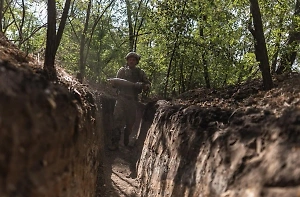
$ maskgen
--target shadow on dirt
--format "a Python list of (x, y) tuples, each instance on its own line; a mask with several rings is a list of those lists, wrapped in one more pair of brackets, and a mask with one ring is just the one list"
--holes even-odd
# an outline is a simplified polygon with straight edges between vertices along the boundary
[(105, 196), (113, 197), (115, 196), (134, 197), (138, 197), (137, 169), (137, 165), (139, 161), (140, 156), (142, 152), (144, 142), (146, 138), (148, 130), (152, 123), (154, 115), (156, 111), (155, 102), (151, 102), (147, 104), (139, 103), (137, 114), (137, 120), (130, 138), (130, 142), (128, 147), (123, 146), (123, 133), (122, 133), (118, 151), (109, 151), (107, 147), (110, 142), (110, 132), (112, 127), (113, 121), (113, 112), (115, 101), (115, 99), (110, 97), (103, 97), (101, 103), (102, 101), (101, 113), (102, 119), (102, 123), (105, 137), (104, 138), (105, 144), (104, 169), (105, 182), (103, 186), (102, 190), (104, 190)]

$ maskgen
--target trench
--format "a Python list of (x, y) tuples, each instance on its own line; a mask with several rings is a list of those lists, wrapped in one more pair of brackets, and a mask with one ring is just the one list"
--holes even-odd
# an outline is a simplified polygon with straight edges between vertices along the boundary
[[(225, 101), (219, 93), (212, 97), (204, 98), (197, 104), (161, 100), (145, 103), (140, 106), (139, 120), (132, 137), (134, 138), (132, 149), (123, 147), (117, 152), (108, 152), (105, 148), (109, 139), (109, 132), (112, 122), (114, 99), (98, 91), (93, 91), (64, 74), (60, 75), (61, 83), (52, 83), (46, 80), (40, 72), (26, 67), (16, 66), (8, 62), (0, 62), (0, 196), (7, 197), (92, 197), (97, 196), (166, 197), (255, 196), (298, 196), (300, 189), (300, 153), (299, 149), (300, 139), (300, 123), (299, 100), (295, 89), (287, 91), (292, 96), (282, 97), (281, 89), (275, 89), (273, 96), (267, 96), (273, 92), (267, 92), (265, 96), (258, 95), (258, 99), (242, 97), (247, 101), (231, 100), (230, 96)], [(285, 105), (275, 105), (284, 99)], [(273, 108), (267, 106), (277, 106)]]
[[(115, 155), (129, 161), (124, 172), (119, 174), (123, 180), (130, 180), (125, 188), (112, 186), (117, 191), (115, 196), (168, 197), (180, 197), (249, 196), (292, 196), (297, 195), (299, 191), (298, 166), (300, 154), (296, 147), (295, 136), (299, 136), (299, 127), (295, 125), (300, 114), (297, 109), (288, 109), (279, 117), (272, 113), (261, 110), (256, 107), (238, 111), (233, 109), (218, 107), (207, 107), (192, 105), (180, 105), (167, 101), (161, 100), (156, 102), (148, 103), (144, 106), (144, 110), (139, 127), (139, 134), (134, 149), (127, 151), (126, 148)], [(127, 179), (131, 171), (136, 169), (136, 177)], [(293, 130), (294, 137), (288, 137), (286, 130)], [(286, 135), (286, 137), (275, 140), (274, 136)], [(286, 117), (295, 117), (289, 121)], [(292, 146), (295, 151), (289, 151)], [(122, 164), (122, 159), (116, 161)], [(112, 175), (112, 181), (117, 180)], [(133, 183), (136, 179), (138, 183)]]

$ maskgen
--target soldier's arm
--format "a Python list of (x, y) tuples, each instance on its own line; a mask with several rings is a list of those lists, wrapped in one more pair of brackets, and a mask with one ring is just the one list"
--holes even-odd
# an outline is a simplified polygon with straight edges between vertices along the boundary
[(145, 91), (149, 90), (151, 85), (151, 83), (147, 76), (143, 70), (141, 70), (141, 76), (143, 84), (144, 84), (143, 89)]
[(125, 70), (122, 66), (118, 71), (116, 77), (119, 78), (120, 78), (124, 79), (125, 77)]
[[(123, 67), (121, 67), (118, 71), (116, 77), (117, 78), (119, 78), (124, 79), (125, 71)], [(116, 81), (112, 79), (108, 79), (109, 84), (114, 88), (117, 88)]]

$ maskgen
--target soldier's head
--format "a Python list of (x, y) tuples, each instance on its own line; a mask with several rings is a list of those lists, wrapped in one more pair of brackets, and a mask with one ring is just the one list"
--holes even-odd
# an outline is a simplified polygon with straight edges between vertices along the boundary
[(129, 52), (126, 56), (125, 58), (127, 62), (127, 66), (132, 67), (136, 66), (138, 64), (141, 57), (137, 53), (133, 52)]

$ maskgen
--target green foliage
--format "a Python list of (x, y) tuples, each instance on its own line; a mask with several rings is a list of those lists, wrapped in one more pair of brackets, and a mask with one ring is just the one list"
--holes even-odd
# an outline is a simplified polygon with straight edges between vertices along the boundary
[[(246, 80), (259, 77), (258, 66), (254, 53), (254, 40), (248, 29), (250, 18), (249, 0), (220, 1), (202, 0), (204, 1), (192, 0), (181, 1), (175, 0), (130, 0), (137, 52), (141, 54), (142, 58), (139, 66), (144, 69), (152, 82), (152, 94), (159, 95), (164, 94), (165, 85), (168, 95), (175, 92), (179, 94), (188, 90), (206, 86), (205, 74), (207, 74), (212, 88), (223, 87), (228, 85), (240, 83)], [(86, 77), (90, 80), (102, 82), (110, 77), (114, 77), (119, 67), (125, 64), (124, 56), (128, 51), (129, 29), (125, 1), (115, 0), (111, 6), (108, 0), (103, 1), (93, 1), (89, 23), (84, 46)], [(268, 53), (271, 62), (277, 58), (277, 52), (287, 51), (286, 43), (293, 23), (299, 24), (299, 18), (294, 18), (295, 0), (265, 1), (259, 0), (261, 10)], [(84, 27), (86, 17), (87, 1), (73, 1), (66, 27), (59, 50), (57, 58), (65, 69), (75, 75), (79, 71), (79, 62), (80, 40)], [(24, 38), (31, 37), (19, 46), (30, 53), (37, 51), (45, 46), (45, 29), (41, 28), (30, 36), (35, 30), (44, 24), (35, 14), (32, 8), (33, 2), (29, 1), (26, 9), (25, 24), (22, 33)], [(18, 44), (20, 39), (18, 25), (20, 26), (22, 17), (20, 4), (12, 4), (10, 12), (6, 12), (3, 21), (7, 36)], [(58, 14), (63, 6), (63, 1), (58, 1)], [(17, 18), (13, 23), (13, 14)]]
[[(4, 10), (3, 14), (4, 14), (2, 22), (3, 26), (2, 28), (7, 37), (22, 50), (28, 53), (35, 54), (42, 50), (45, 45), (45, 36), (46, 32), (45, 27), (43, 23), (43, 18), (39, 16), (39, 13), (43, 11), (37, 7), (37, 3), (31, 1), (27, 1), (25, 5), (22, 5), (21, 1), (13, 1), (9, 2), (4, 0), (5, 5), (4, 6)], [(25, 14), (22, 13), (24, 9)], [(39, 4), (43, 6), (43, 3)], [(21, 22), (24, 20), (24, 23)]]

